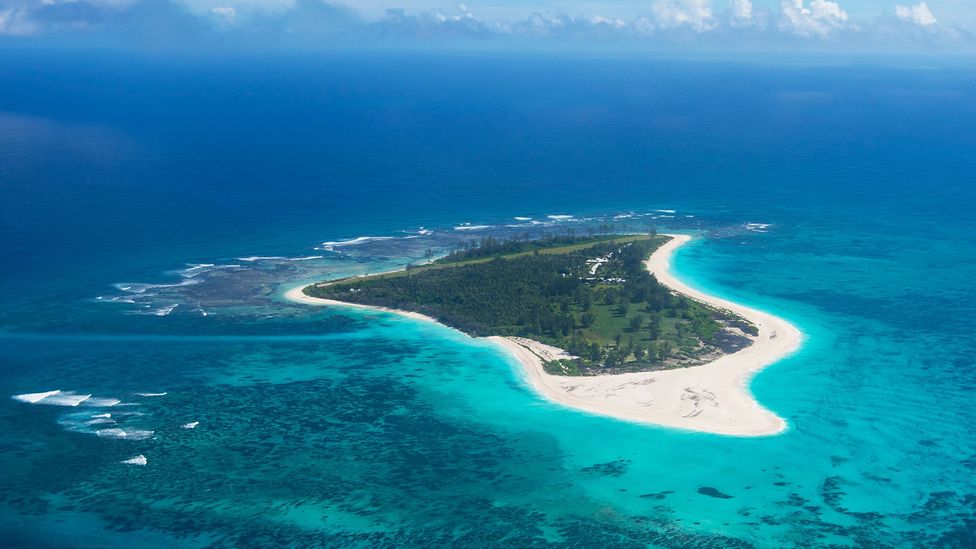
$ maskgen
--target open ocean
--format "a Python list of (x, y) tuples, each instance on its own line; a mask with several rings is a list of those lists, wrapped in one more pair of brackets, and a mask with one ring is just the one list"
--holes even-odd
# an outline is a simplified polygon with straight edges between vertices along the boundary
[[(0, 61), (0, 547), (182, 546), (543, 546), (562, 543), (600, 547), (976, 546), (976, 213), (976, 68), (955, 61), (868, 59), (847, 62), (590, 59), (502, 56), (367, 55), (186, 58), (7, 50)], [(675, 270), (693, 286), (786, 317), (806, 334), (801, 351), (761, 372), (751, 386), (758, 399), (789, 422), (782, 436), (742, 439), (639, 426), (583, 414), (541, 401), (521, 379), (518, 364), (494, 346), (449, 329), (382, 313), (302, 307), (282, 301), (281, 293), (299, 283), (396, 267), (472, 237), (576, 229), (604, 224), (622, 231), (675, 230), (703, 236), (677, 253)], [(41, 403), (31, 394), (61, 390)], [(142, 454), (145, 466), (120, 463)]]

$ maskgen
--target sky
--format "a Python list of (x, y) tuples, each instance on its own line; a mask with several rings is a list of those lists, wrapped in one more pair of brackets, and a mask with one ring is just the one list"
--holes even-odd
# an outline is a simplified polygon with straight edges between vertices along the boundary
[(309, 0), (0, 0), (0, 47), (43, 45), (156, 50), (247, 49), (472, 49), (611, 50), (640, 51), (782, 52), (799, 51), (834, 52), (976, 54), (976, 0), (608, 0), (603, 2), (580, 0)]

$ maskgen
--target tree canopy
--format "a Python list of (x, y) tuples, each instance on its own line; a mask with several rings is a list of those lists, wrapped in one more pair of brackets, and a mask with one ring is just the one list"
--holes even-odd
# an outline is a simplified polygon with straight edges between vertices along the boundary
[(564, 236), (532, 241), (521, 239), (484, 239), (455, 251), (430, 265), (397, 273), (347, 279), (308, 288), (306, 292), (312, 296), (424, 313), (443, 323), (476, 336), (502, 335), (526, 337), (561, 347), (579, 359), (548, 364), (546, 369), (554, 373), (573, 375), (645, 370), (699, 363), (718, 352), (716, 337), (728, 320), (741, 321), (671, 291), (657, 282), (642, 263), (669, 237), (652, 235), (604, 236), (591, 237)]

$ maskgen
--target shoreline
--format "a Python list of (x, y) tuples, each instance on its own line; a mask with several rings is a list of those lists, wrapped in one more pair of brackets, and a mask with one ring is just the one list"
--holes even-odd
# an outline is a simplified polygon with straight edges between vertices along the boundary
[[(437, 320), (432, 317), (416, 312), (385, 307), (360, 304), (309, 296), (304, 293), (305, 288), (317, 285), (328, 286), (336, 281), (314, 283), (297, 286), (286, 291), (283, 296), (286, 300), (302, 304), (318, 306), (335, 306), (356, 308), (393, 313), (413, 319), (440, 324)], [(348, 278), (363, 278), (369, 276), (381, 275), (404, 271), (407, 268), (400, 268), (387, 271), (354, 276)]]
[[(762, 369), (796, 351), (802, 340), (802, 332), (783, 319), (691, 288), (670, 273), (670, 260), (675, 250), (693, 239), (686, 235), (665, 235), (673, 238), (656, 250), (644, 264), (664, 287), (711, 306), (731, 311), (755, 324), (759, 332), (748, 347), (703, 365), (670, 370), (595, 376), (558, 376), (545, 373), (543, 361), (567, 355), (562, 350), (526, 338), (495, 336), (486, 338), (505, 350), (520, 362), (525, 380), (539, 395), (551, 402), (593, 414), (613, 417), (620, 420), (698, 432), (745, 437), (774, 435), (787, 430), (786, 421), (761, 405), (747, 388), (751, 378)], [(436, 319), (420, 313), (311, 297), (304, 294), (305, 285), (290, 289), (283, 296), (290, 301), (317, 306), (341, 306), (385, 311), (424, 321), (437, 323)]]
[(303, 293), (305, 288), (315, 284), (309, 284), (295, 287), (285, 292), (284, 295), (285, 299), (297, 303), (318, 306), (335, 306), (364, 309), (376, 311), (382, 311), (396, 314), (418, 320), (440, 324), (437, 320), (430, 316), (415, 312), (384, 307), (352, 303), (309, 296)]
[(802, 342), (802, 333), (784, 319), (693, 289), (670, 273), (670, 260), (675, 250), (693, 239), (686, 235), (667, 235), (673, 238), (654, 252), (644, 264), (660, 283), (674, 291), (714, 307), (729, 310), (753, 323), (760, 330), (750, 346), (703, 365), (670, 370), (584, 377), (552, 375), (545, 373), (540, 355), (545, 356), (547, 346), (532, 341), (497, 336), (489, 338), (513, 354), (523, 364), (526, 380), (539, 393), (552, 402), (595, 414), (614, 417), (621, 420), (698, 432), (745, 437), (776, 435), (788, 429), (786, 421), (761, 405), (747, 388), (751, 378), (765, 367), (795, 352)]

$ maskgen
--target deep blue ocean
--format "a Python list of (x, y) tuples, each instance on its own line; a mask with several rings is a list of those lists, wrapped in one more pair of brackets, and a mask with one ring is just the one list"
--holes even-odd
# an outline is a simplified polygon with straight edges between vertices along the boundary
[[(902, 59), (669, 60), (472, 55), (369, 54), (182, 57), (5, 50), (0, 61), (0, 547), (396, 546), (787, 547), (976, 547), (976, 290), (976, 64), (960, 60)], [(758, 399), (790, 423), (782, 436), (743, 439), (638, 426), (568, 410), (539, 399), (522, 380), (518, 364), (494, 346), (452, 330), (383, 313), (312, 309), (284, 302), (280, 294), (299, 283), (401, 266), (479, 236), (580, 230), (605, 223), (621, 231), (682, 231), (702, 237), (676, 255), (675, 270), (694, 286), (786, 317), (807, 336), (800, 352), (762, 371), (751, 386)], [(62, 391), (33, 405), (31, 394)], [(121, 463), (140, 455), (146, 465)]]

